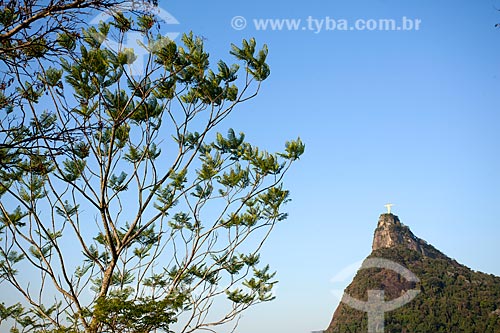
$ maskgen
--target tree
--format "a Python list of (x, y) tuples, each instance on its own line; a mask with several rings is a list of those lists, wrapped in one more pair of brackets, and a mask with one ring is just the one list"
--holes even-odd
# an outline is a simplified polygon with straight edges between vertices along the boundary
[[(27, 114), (22, 106), (24, 96), (19, 87), (29, 90), (37, 90), (41, 89), (40, 76), (44, 75), (40, 70), (40, 61), (46, 60), (50, 61), (60, 56), (66, 56), (76, 45), (77, 40), (81, 38), (81, 28), (89, 14), (104, 11), (112, 13), (118, 6), (129, 10), (131, 14), (138, 15), (143, 14), (144, 10), (155, 4), (156, 1), (143, 0), (139, 3), (120, 0), (77, 0), (67, 1), (63, 0), (31, 1), (0, 1), (0, 107), (5, 109), (9, 113), (16, 107), (17, 117), (3, 117), (0, 126), (0, 134), (3, 134), (0, 148), (18, 148), (17, 154), (21, 153), (20, 148), (27, 149), (33, 139), (23, 134), (29, 120), (29, 111)], [(55, 144), (61, 144), (61, 134), (55, 131), (45, 135)], [(9, 168), (9, 158), (0, 159), (0, 167)]]
[[(58, 45), (65, 49), (66, 56), (58, 61), (37, 58), (39, 85), (17, 82), (18, 102), (3, 104), (2, 135), (3, 145), (0, 150), (3, 167), (0, 172), (0, 284), (3, 290), (15, 291), (25, 299), (21, 303), (0, 305), (0, 327), (12, 326), (11, 331), (36, 332), (132, 332), (168, 331), (191, 332), (201, 328), (212, 332), (214, 327), (231, 322), (250, 306), (273, 299), (271, 291), (276, 282), (269, 266), (260, 263), (260, 249), (276, 223), (288, 217), (281, 208), (289, 199), (289, 192), (283, 186), (283, 178), (290, 165), (303, 154), (304, 146), (300, 139), (287, 142), (283, 152), (271, 154), (245, 141), (245, 136), (231, 129), (224, 135), (215, 131), (236, 106), (256, 96), (262, 83), (269, 75), (266, 45), (257, 51), (255, 39), (244, 40), (240, 48), (233, 44), (230, 53), (243, 64), (243, 74), (238, 66), (219, 61), (213, 70), (201, 38), (185, 34), (181, 45), (153, 33), (153, 16), (140, 15), (135, 22), (117, 11), (113, 21), (83, 30), (82, 39), (59, 40)], [(135, 61), (134, 51), (126, 48), (111, 50), (105, 47), (104, 38), (113, 33), (121, 38), (130, 29), (141, 31), (148, 41), (144, 46), (149, 52), (144, 73), (140, 76), (131, 75), (127, 66)]]
[(2, 8), (0, 14), (0, 43), (2, 47), (0, 50), (0, 56), (2, 60), (14, 64), (12, 55), (16, 54), (18, 59), (24, 56), (24, 60), (31, 58), (37, 53), (55, 52), (59, 47), (57, 40), (58, 34), (63, 33), (78, 34), (77, 29), (78, 25), (81, 21), (81, 16), (86, 10), (91, 9), (103, 10), (117, 5), (123, 2), (122, 0), (93, 0), (89, 1), (79, 0), (66, 1), (58, 0), (52, 0), (44, 2), (30, 1), (6, 1), (2, 0), (0, 4)]

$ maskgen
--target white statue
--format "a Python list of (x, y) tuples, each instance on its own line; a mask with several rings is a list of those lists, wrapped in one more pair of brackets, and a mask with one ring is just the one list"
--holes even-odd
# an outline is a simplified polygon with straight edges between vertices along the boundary
[(387, 209), (387, 213), (390, 214), (391, 214), (391, 207), (394, 205), (390, 203), (386, 204), (385, 206)]

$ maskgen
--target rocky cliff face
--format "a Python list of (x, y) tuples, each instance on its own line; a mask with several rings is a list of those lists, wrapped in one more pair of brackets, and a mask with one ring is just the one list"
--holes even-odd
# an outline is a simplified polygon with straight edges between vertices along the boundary
[(375, 230), (372, 246), (372, 251), (384, 248), (391, 248), (397, 246), (402, 246), (430, 257), (443, 256), (445, 255), (430, 245), (425, 241), (415, 236), (408, 227), (401, 223), (397, 215), (390, 214), (382, 214), (379, 218), (378, 224)]
[[(372, 246), (372, 250), (376, 250), (380, 248), (386, 248), (394, 246), (397, 244), (404, 244), (405, 242), (403, 233), (398, 232), (402, 229), (402, 225), (398, 217), (392, 214), (382, 214), (379, 219), (377, 227), (374, 234), (373, 242)], [(415, 244), (413, 237), (408, 239), (409, 242)]]

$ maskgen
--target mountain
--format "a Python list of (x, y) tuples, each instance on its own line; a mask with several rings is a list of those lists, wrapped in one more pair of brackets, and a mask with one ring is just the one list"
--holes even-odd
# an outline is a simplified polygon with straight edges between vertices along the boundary
[(364, 332), (409, 333), (500, 333), (500, 277), (474, 271), (450, 258), (425, 241), (415, 236), (408, 227), (401, 223), (398, 217), (389, 213), (380, 216), (374, 235), (371, 254), (367, 257), (351, 283), (346, 289), (342, 301), (335, 311), (331, 322), (325, 333), (341, 332), (346, 333)]

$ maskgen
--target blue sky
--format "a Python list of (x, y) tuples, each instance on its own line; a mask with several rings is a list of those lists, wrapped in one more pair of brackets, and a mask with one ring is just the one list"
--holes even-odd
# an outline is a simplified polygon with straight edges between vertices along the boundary
[[(370, 253), (374, 228), (386, 202), (394, 202), (393, 212), (419, 236), (472, 269), (500, 275), (498, 236), (500, 232), (500, 110), (500, 30), (493, 26), (500, 21), (500, 0), (423, 0), (403, 1), (399, 0), (265, 1), (223, 1), (215, 2), (189, 1), (160, 2), (160, 6), (176, 17), (181, 24), (167, 27), (180, 32), (192, 31), (206, 38), (206, 44), (213, 57), (229, 60), (229, 45), (251, 37), (268, 45), (271, 74), (258, 97), (235, 112), (223, 126), (245, 132), (248, 140), (271, 150), (279, 150), (286, 140), (300, 136), (306, 145), (306, 154), (288, 175), (287, 186), (291, 189), (293, 201), (288, 205), (289, 219), (278, 227), (264, 249), (263, 259), (278, 271), (277, 300), (248, 311), (240, 323), (238, 333), (271, 332), (302, 333), (326, 328), (338, 301), (333, 291), (343, 289), (351, 280), (337, 275)], [(419, 31), (322, 31), (318, 33), (301, 28), (296, 31), (258, 31), (253, 24), (254, 19), (301, 19), (303, 24), (309, 16), (316, 19), (332, 18), (349, 20), (389, 18), (399, 20), (403, 17), (422, 20)], [(247, 21), (246, 29), (236, 30), (230, 26), (233, 16), (243, 16)]]
[[(275, 301), (249, 309), (241, 320), (237, 333), (303, 333), (326, 328), (339, 301), (337, 297), (350, 281), (361, 261), (370, 253), (373, 234), (379, 215), (385, 211), (384, 204), (394, 202), (393, 212), (418, 236), (426, 240), (451, 257), (475, 270), (500, 275), (499, 253), (500, 215), (500, 30), (494, 23), (500, 23), (500, 0), (343, 0), (295, 2), (286, 1), (159, 1), (159, 6), (180, 23), (162, 25), (164, 33), (193, 32), (204, 37), (214, 65), (219, 57), (231, 63), (230, 44), (254, 37), (260, 45), (268, 44), (271, 76), (265, 81), (257, 98), (241, 105), (218, 129), (224, 133), (229, 128), (245, 132), (247, 140), (269, 151), (281, 151), (286, 141), (300, 136), (306, 145), (306, 153), (287, 175), (286, 187), (291, 190), (292, 201), (286, 207), (290, 218), (277, 226), (263, 250), (262, 261), (278, 271)], [(357, 19), (370, 20), (393, 19), (399, 24), (403, 17), (420, 21), (420, 29), (411, 31), (325, 30), (325, 20), (345, 21), (352, 27)], [(258, 30), (254, 23), (265, 19), (292, 20), (299, 25), (296, 30)], [(247, 26), (243, 29), (232, 28), (233, 17), (245, 18)], [(308, 21), (323, 22), (322, 30), (310, 29)]]

